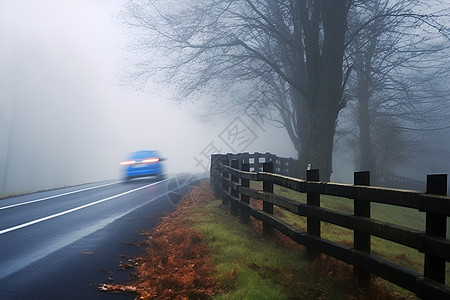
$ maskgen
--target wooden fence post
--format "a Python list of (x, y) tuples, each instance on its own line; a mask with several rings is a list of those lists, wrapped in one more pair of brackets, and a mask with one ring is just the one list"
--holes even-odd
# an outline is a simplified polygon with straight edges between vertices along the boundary
[[(238, 216), (239, 213), (238, 204), (235, 200), (236, 199), (231, 199), (230, 208), (231, 215), (236, 216)], [(239, 161), (238, 159), (234, 159), (232, 160), (231, 161), (231, 167), (235, 169), (239, 169)], [(231, 196), (238, 198), (239, 196), (238, 190), (233, 187), (231, 187)], [(234, 175), (231, 175), (231, 181), (237, 183), (239, 183), (239, 177)]]
[[(263, 222), (263, 234), (269, 236), (273, 235), (273, 226), (267, 223), (268, 222)], [(273, 183), (270, 181), (263, 181), (263, 191), (270, 193), (273, 193)], [(273, 214), (273, 204), (265, 201), (263, 201), (263, 211), (270, 214)], [(273, 173), (273, 162), (265, 162), (267, 163), (263, 163), (263, 172)]]
[(260, 164), (259, 160), (260, 158), (260, 154), (259, 152), (255, 152), (253, 158), (254, 156), (254, 172), (260, 172)]
[[(247, 224), (250, 220), (250, 211), (249, 207), (245, 206), (241, 206), (241, 222), (245, 224)], [(241, 186), (249, 188), (250, 186), (250, 180), (246, 179), (241, 179)], [(250, 164), (248, 163), (243, 163), (241, 166), (241, 170), (244, 171), (249, 171), (250, 169)], [(248, 196), (241, 194), (241, 201), (244, 203), (249, 204), (249, 196)]]
[[(315, 236), (320, 237), (321, 235), (321, 225), (320, 220), (313, 217), (307, 217), (307, 233)], [(315, 206), (320, 208), (320, 194), (316, 193), (308, 192), (307, 195), (307, 205)], [(318, 182), (320, 180), (319, 175), (319, 169), (315, 169), (311, 170), (307, 170), (307, 181), (314, 181)], [(314, 259), (320, 256), (320, 252), (312, 249), (307, 249), (307, 253), (310, 259)]]
[(250, 154), (248, 152), (244, 152), (242, 155), (241, 164), (249, 164), (249, 158)]
[(214, 173), (218, 172), (220, 175), (219, 167), (218, 169), (218, 164), (220, 161), (220, 154), (212, 154), (211, 157), (210, 169), (211, 168), (210, 182), (212, 185), (214, 193), (214, 197), (217, 199), (220, 198), (220, 190), (219, 185), (220, 187), (218, 180), (213, 176), (212, 175), (213, 171)]
[[(371, 235), (354, 229), (354, 248), (367, 253), (371, 253)], [(363, 200), (359, 199), (354, 199), (354, 215), (358, 217), (365, 217), (370, 218), (371, 214), (371, 205), (370, 201)], [(361, 172), (354, 172), (354, 185), (370, 186), (370, 171), (363, 171)], [(368, 287), (370, 282), (371, 274), (368, 272), (358, 268), (354, 268), (354, 274), (358, 279), (359, 284), (364, 287)]]
[[(429, 254), (425, 254), (424, 276), (439, 282), (445, 284), (445, 272), (446, 260)], [(446, 236), (447, 216), (444, 214), (439, 214), (428, 212), (426, 212), (426, 227), (425, 231), (427, 235), (432, 235), (445, 238)], [(426, 194), (447, 195), (447, 174), (436, 174), (434, 175), (427, 175)]]
[[(229, 201), (228, 202), (228, 197), (226, 193), (227, 192), (229, 191), (228, 185), (226, 181), (229, 177), (229, 173), (225, 170), (222, 170), (222, 204), (224, 205), (228, 205)], [(224, 165), (228, 165), (228, 160), (227, 155), (224, 155), (222, 160), (221, 161), (222, 164)]]
[(271, 152), (266, 152), (263, 157), (264, 157), (266, 163), (267, 162), (274, 162), (274, 161), (276, 157), (275, 155), (270, 153)]

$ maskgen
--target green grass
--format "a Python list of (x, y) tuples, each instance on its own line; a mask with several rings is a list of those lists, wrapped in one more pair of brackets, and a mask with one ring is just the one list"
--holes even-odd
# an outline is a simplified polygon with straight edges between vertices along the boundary
[(194, 228), (203, 234), (205, 240), (213, 251), (213, 260), (216, 265), (217, 277), (226, 291), (215, 298), (218, 299), (346, 299), (348, 291), (344, 291), (341, 287), (319, 277), (310, 275), (310, 262), (305, 256), (304, 251), (289, 249), (271, 239), (264, 238), (250, 226), (241, 224), (238, 218), (231, 217), (228, 210), (224, 210), (219, 200), (214, 200), (198, 209), (190, 218)]
[[(204, 234), (206, 240), (215, 252), (214, 259), (217, 265), (218, 276), (228, 292), (217, 297), (219, 299), (314, 299), (318, 298), (333, 299), (347, 298), (351, 292), (335, 285), (332, 281), (316, 276), (310, 277), (311, 263), (303, 251), (287, 251), (284, 246), (262, 237), (250, 226), (241, 224), (238, 218), (231, 217), (228, 207), (225, 211), (220, 202), (216, 200), (210, 203), (205, 207), (201, 207), (201, 213), (192, 219), (196, 228)], [(421, 273), (423, 272), (424, 255), (414, 249), (381, 239), (376, 237), (372, 237), (372, 253), (391, 261)], [(416, 210), (380, 204), (372, 203), (371, 210), (372, 218), (382, 221), (392, 223), (419, 230), (424, 230), (425, 225), (425, 214)], [(353, 231), (330, 224), (321, 222), (321, 237), (351, 246), (353, 242)], [(321, 195), (321, 206), (353, 215), (353, 200), (325, 195)], [(306, 231), (306, 218), (298, 216), (286, 210), (275, 207), (275, 215), (301, 229)], [(300, 193), (278, 186), (274, 186), (274, 192), (306, 204), (306, 194)], [(378, 278), (375, 283), (405, 297), (415, 298), (414, 294), (382, 279)], [(447, 262), (446, 275), (446, 285), (450, 283), (450, 264)], [(251, 188), (262, 190), (262, 182), (251, 182)]]
[[(418, 272), (423, 273), (424, 267), (424, 254), (414, 249), (392, 242), (372, 236), (371, 240), (372, 253), (391, 261)], [(377, 203), (371, 203), (371, 218), (417, 230), (425, 231), (425, 213), (418, 210)], [(349, 245), (353, 245), (353, 231), (348, 229), (323, 222), (321, 222), (321, 233), (324, 238)], [(350, 199), (337, 197), (326, 195), (321, 195), (321, 207), (327, 208), (350, 214), (353, 214), (353, 201)], [(295, 225), (301, 229), (306, 231), (306, 218), (298, 216), (283, 209), (277, 209), (279, 217)], [(274, 193), (297, 200), (302, 203), (306, 203), (306, 194), (293, 191), (283, 187), (278, 186), (274, 186)], [(446, 284), (450, 286), (450, 263), (446, 264)], [(450, 232), (450, 220), (447, 221), (447, 238), (449, 238)], [(254, 186), (258, 187), (257, 182)]]

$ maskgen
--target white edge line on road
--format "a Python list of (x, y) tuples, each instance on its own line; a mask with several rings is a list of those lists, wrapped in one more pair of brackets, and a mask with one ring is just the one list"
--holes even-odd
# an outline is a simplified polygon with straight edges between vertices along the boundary
[(143, 189), (156, 184), (160, 183), (161, 182), (156, 182), (128, 191), (109, 197), (90, 203), (77, 207), (58, 213), (38, 219), (25, 223), (12, 227), (2, 230), (0, 230), (0, 235), (13, 231), (45, 221), (51, 219), (76, 211), (95, 205), (115, 198), (120, 197), (133, 192)]
[(65, 193), (46, 197), (44, 198), (37, 199), (24, 202), (6, 206), (2, 207), (0, 207), (0, 210), (3, 210), (20, 206), (30, 204), (47, 200), (63, 196), (77, 193), (85, 191), (103, 187), (120, 183), (120, 180), (119, 182), (115, 182), (107, 184), (92, 187), (78, 190)]

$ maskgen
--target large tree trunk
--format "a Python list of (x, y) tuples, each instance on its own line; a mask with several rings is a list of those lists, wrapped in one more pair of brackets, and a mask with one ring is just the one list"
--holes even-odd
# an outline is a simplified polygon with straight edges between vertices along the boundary
[[(336, 122), (339, 112), (344, 107), (343, 94), (343, 58), (345, 47), (345, 34), (347, 30), (347, 22), (348, 8), (346, 0), (323, 0), (309, 3), (314, 6), (310, 18), (304, 12), (301, 16), (305, 33), (306, 56), (308, 79), (308, 104), (310, 127), (307, 146), (304, 153), (300, 154), (299, 172), (301, 175), (305, 173), (307, 165), (311, 163), (311, 167), (320, 169), (320, 176), (322, 181), (329, 181), (332, 173), (332, 162), (333, 144)], [(320, 22), (322, 22), (323, 30), (323, 42), (320, 41)]]
[(305, 178), (305, 173), (309, 164), (314, 169), (320, 169), (320, 179), (324, 181), (329, 181), (332, 173), (332, 159), (334, 136), (337, 118), (339, 111), (336, 109), (333, 111), (328, 108), (322, 110), (318, 109), (313, 113), (311, 115), (311, 127), (308, 135), (309, 140), (303, 156), (299, 156), (300, 162), (299, 166), (301, 171), (300, 175)]

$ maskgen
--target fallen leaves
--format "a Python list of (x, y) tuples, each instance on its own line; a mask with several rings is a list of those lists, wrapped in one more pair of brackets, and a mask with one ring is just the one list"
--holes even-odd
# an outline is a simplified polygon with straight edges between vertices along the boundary
[(119, 270), (123, 271), (129, 269), (134, 268), (134, 266), (129, 263), (120, 263), (119, 266)]
[(136, 292), (137, 290), (137, 288), (132, 286), (116, 285), (110, 284), (102, 284), (99, 288), (100, 290), (114, 293), (127, 292)]
[[(212, 193), (204, 193), (206, 186), (191, 191), (179, 205), (175, 211), (162, 217), (158, 226), (150, 232), (143, 234), (147, 236), (146, 243), (146, 252), (141, 256), (133, 260), (133, 264), (120, 262), (119, 269), (124, 270), (135, 268), (131, 281), (126, 285), (103, 284), (98, 288), (103, 291), (115, 293), (130, 292), (137, 294), (136, 299), (209, 299), (220, 290), (218, 283), (209, 275), (213, 272), (214, 266), (209, 257), (209, 251), (201, 235), (190, 228), (186, 218), (190, 210), (201, 201), (210, 201), (213, 197)], [(202, 185), (209, 185), (209, 182), (203, 182)]]

